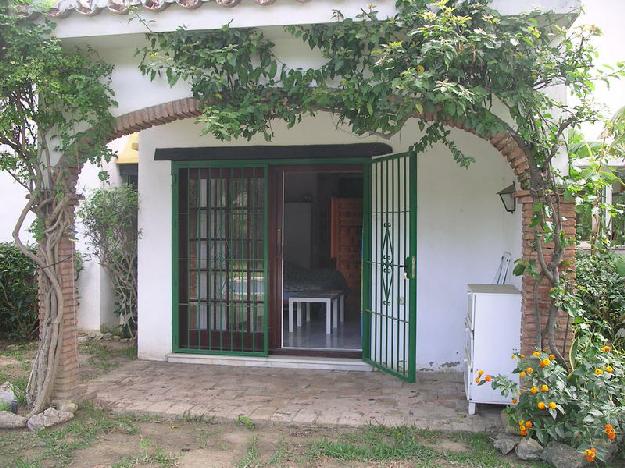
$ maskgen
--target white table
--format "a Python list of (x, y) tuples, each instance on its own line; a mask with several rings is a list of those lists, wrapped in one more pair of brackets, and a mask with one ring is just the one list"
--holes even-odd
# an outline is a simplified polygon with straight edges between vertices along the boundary
[(320, 303), (325, 305), (324, 312), (325, 310), (326, 334), (331, 334), (333, 328), (337, 328), (339, 317), (342, 324), (344, 320), (344, 295), (339, 292), (336, 293), (314, 293), (303, 295), (296, 295), (289, 297), (289, 332), (293, 334), (294, 328), (294, 311), (297, 311), (297, 327), (302, 327), (302, 309), (306, 309), (306, 321), (310, 322), (310, 303)]

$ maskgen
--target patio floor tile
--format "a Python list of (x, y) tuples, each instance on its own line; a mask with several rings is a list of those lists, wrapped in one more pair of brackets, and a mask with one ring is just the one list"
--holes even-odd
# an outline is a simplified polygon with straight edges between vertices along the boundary
[(131, 361), (99, 378), (82, 385), (82, 393), (102, 404), (121, 412), (132, 412), (182, 417), (184, 413), (232, 420), (243, 414), (258, 422), (267, 421), (310, 424), (334, 424), (356, 426), (374, 423), (389, 425), (413, 425), (423, 429), (479, 431), (496, 429), (500, 426), (499, 407), (480, 406), (476, 416), (468, 416), (461, 374), (437, 373), (418, 374), (416, 384), (406, 383), (380, 372), (349, 372), (218, 366), (148, 361)]

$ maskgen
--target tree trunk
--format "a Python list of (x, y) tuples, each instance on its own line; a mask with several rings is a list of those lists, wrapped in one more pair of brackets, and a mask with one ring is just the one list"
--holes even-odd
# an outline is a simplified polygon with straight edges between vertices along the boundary
[[(59, 363), (63, 348), (64, 316), (68, 305), (63, 290), (69, 287), (64, 282), (63, 270), (67, 271), (67, 261), (70, 263), (73, 276), (73, 247), (70, 243), (73, 235), (75, 196), (75, 186), (78, 173), (77, 169), (63, 167), (62, 160), (50, 179), (50, 187), (45, 190), (39, 190), (32, 193), (17, 222), (13, 232), (14, 241), (23, 253), (36, 263), (38, 269), (40, 337), (26, 391), (27, 402), (31, 408), (30, 415), (39, 413), (47, 407), (52, 397), (56, 382)], [(31, 210), (35, 213), (38, 223), (38, 245), (35, 253), (21, 241), (19, 234), (26, 216)]]

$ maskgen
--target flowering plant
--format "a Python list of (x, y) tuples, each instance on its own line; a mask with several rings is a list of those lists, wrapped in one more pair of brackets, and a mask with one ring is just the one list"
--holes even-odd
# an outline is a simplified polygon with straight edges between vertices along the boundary
[[(625, 369), (623, 356), (615, 351), (607, 344), (597, 346), (588, 341), (582, 343), (576, 342), (570, 355), (574, 356), (571, 372), (555, 360), (555, 356), (537, 350), (529, 356), (516, 354), (512, 357), (518, 362), (514, 372), (520, 375), (521, 386), (500, 374), (489, 379), (492, 386), (506, 396), (513, 396), (512, 405), (506, 410), (511, 421), (518, 425), (520, 436), (534, 438), (544, 445), (553, 440), (570, 445), (578, 449), (586, 461), (605, 460), (611, 450), (610, 445), (622, 437), (625, 427)], [(480, 385), (487, 384), (487, 379), (478, 378)]]

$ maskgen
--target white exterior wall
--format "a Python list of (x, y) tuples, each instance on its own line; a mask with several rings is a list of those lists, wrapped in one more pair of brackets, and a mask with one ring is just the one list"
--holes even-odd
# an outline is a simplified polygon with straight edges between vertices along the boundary
[[(114, 298), (111, 284), (106, 271), (98, 262), (97, 258), (91, 254), (91, 249), (84, 235), (84, 228), (78, 217), (76, 221), (77, 241), (75, 247), (83, 256), (83, 268), (79, 275), (78, 283), (79, 301), (77, 324), (79, 329), (98, 331), (103, 327), (108, 327), (116, 325), (116, 318), (114, 312)], [(85, 198), (89, 196), (91, 191), (108, 185), (117, 187), (121, 182), (118, 169), (114, 160), (99, 167), (91, 163), (85, 164), (78, 179), (77, 188), (77, 193)], [(110, 143), (109, 147), (114, 151), (120, 150), (127, 137), (123, 137)], [(100, 180), (98, 175), (101, 170), (108, 172), (110, 178), (105, 182)]]
[[(488, 144), (473, 136), (456, 130), (453, 135), (458, 144), (478, 159), (468, 170), (458, 167), (446, 149), (437, 147), (420, 156), (418, 161), (418, 222), (417, 369), (459, 369), (463, 358), (464, 332), (464, 319), (466, 312), (466, 283), (492, 282), (503, 251), (509, 250), (515, 259), (520, 256), (521, 240), (520, 209), (513, 215), (505, 211), (496, 193), (515, 179), (503, 157)], [(139, 357), (146, 359), (163, 359), (171, 350), (172, 299), (171, 162), (153, 160), (155, 148), (166, 148), (228, 145), (209, 136), (200, 136), (200, 131), (191, 118), (141, 132), (139, 148), (139, 189), (141, 200), (139, 223), (142, 235), (139, 241), (139, 322), (138, 343)], [(347, 129), (336, 130), (333, 120), (329, 115), (320, 114), (316, 119), (309, 118), (290, 131), (281, 124), (275, 125), (276, 136), (270, 144), (259, 138), (229, 143), (233, 145), (290, 145), (335, 144), (384, 141), (373, 137), (365, 138), (353, 136)], [(419, 133), (415, 125), (408, 125), (401, 133), (388, 142), (396, 152), (406, 151)]]
[[(575, 26), (586, 25), (597, 25), (602, 31), (602, 35), (594, 40), (598, 53), (597, 63), (603, 65), (610, 64), (612, 65), (619, 61), (625, 61), (625, 52), (623, 48), (625, 41), (625, 30), (623, 26), (623, 18), (625, 18), (625, 2), (621, 0), (583, 0), (584, 12), (576, 21)], [(592, 97), (605, 108), (606, 116), (611, 117), (620, 109), (625, 107), (625, 78), (611, 83), (609, 87), (603, 83), (598, 83)], [(587, 126), (584, 130), (585, 137), (589, 140), (598, 140), (603, 129), (601, 124), (593, 126)], [(624, 164), (621, 159), (620, 164)]]
[[(0, 171), (0, 242), (13, 242), (13, 238), (12, 233), (23, 208), (27, 202), (26, 197), (27, 191), (13, 179), (10, 175), (5, 172)], [(31, 243), (35, 241), (28, 230), (34, 219), (33, 214), (28, 214), (24, 222), (20, 235), (21, 240), (25, 243)]]

